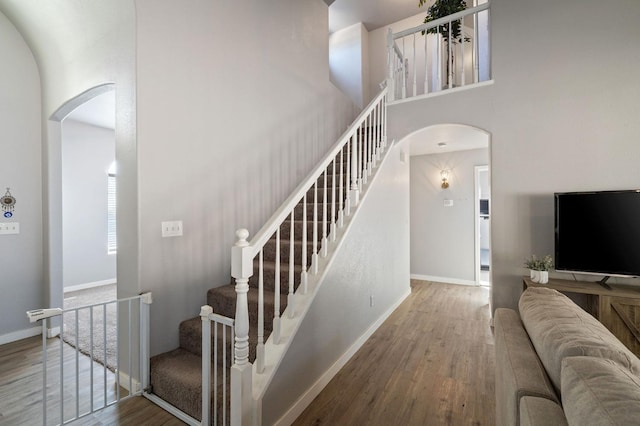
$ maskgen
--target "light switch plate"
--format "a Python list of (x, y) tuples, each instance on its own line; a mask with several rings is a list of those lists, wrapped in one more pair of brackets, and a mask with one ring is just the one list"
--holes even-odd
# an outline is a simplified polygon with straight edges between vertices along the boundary
[(167, 221), (162, 223), (162, 237), (175, 237), (183, 235), (183, 226), (182, 221)]
[(444, 202), (444, 206), (447, 207), (452, 207), (453, 205), (453, 200), (451, 199), (445, 199)]
[(7, 222), (3, 223), (0, 223), (0, 235), (20, 234), (19, 224), (18, 222)]

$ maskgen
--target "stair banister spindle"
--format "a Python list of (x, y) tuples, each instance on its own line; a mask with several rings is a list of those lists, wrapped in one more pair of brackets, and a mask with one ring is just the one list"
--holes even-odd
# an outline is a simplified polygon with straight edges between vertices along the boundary
[(346, 189), (345, 187), (346, 195), (345, 205), (346, 213), (345, 211), (346, 216), (350, 216), (352, 198), (351, 200), (351, 189), (350, 191), (351, 183), (351, 160), (352, 144), (354, 137), (352, 134), (347, 141), (347, 153), (346, 158), (347, 156), (346, 177)]
[(331, 229), (330, 227), (331, 242), (336, 242), (336, 201), (335, 203), (336, 195), (336, 164), (337, 154), (333, 161), (332, 175), (331, 196)]
[(344, 169), (343, 165), (344, 163), (344, 146), (340, 151), (340, 165), (341, 163), (340, 169), (339, 180), (340, 178), (339, 185), (339, 206), (338, 221), (338, 225), (341, 229), (344, 225), (344, 205), (343, 188), (344, 174), (343, 176)]
[(393, 36), (393, 32), (391, 28), (389, 28), (387, 34), (388, 65), (387, 76), (387, 81), (388, 91), (392, 94), (390, 98), (392, 100), (394, 100), (395, 88), (395, 71), (394, 67), (395, 61), (394, 41)]
[(475, 83), (479, 82), (479, 48), (478, 39), (479, 35), (478, 22), (478, 12), (473, 14), (474, 35), (473, 36), (473, 46), (472, 50), (473, 54), (472, 59), (473, 57), (473, 82)]
[(369, 141), (370, 127), (368, 127), (368, 117), (366, 117), (363, 124), (363, 128), (366, 129), (366, 133), (363, 136), (363, 148), (364, 146), (363, 153), (363, 182), (365, 185), (368, 181), (369, 171), (369, 162), (368, 158), (369, 152)]
[(351, 189), (352, 197), (351, 197), (354, 207), (358, 205), (359, 201), (358, 180), (357, 160), (358, 158), (358, 148), (357, 133), (354, 137), (352, 149), (351, 154)]
[(402, 40), (402, 77), (401, 75), (402, 81), (402, 99), (406, 98), (407, 73), (407, 66), (405, 54), (405, 37), (403, 37)]
[(465, 38), (464, 33), (463, 18), (460, 18), (461, 36), (461, 41), (460, 45), (461, 51), (461, 86), (465, 86), (466, 81), (465, 80), (465, 59), (464, 38)]
[(324, 170), (323, 189), (322, 216), (322, 232), (321, 255), (322, 257), (326, 257), (328, 253), (328, 228), (327, 224), (328, 222), (327, 199), (327, 169)]
[(249, 350), (248, 338), (249, 330), (248, 300), (247, 295), (249, 288), (248, 282), (253, 272), (253, 260), (252, 249), (247, 241), (249, 233), (246, 229), (241, 229), (236, 232), (237, 241), (232, 250), (232, 275), (236, 281), (235, 287), (236, 295), (235, 329), (234, 362), (231, 368), (231, 424), (240, 424), (245, 419), (251, 419), (252, 381), (252, 365), (248, 362)]
[(362, 181), (363, 177), (362, 172), (362, 156), (364, 136), (363, 133), (363, 125), (359, 125), (357, 132), (357, 144), (358, 148), (357, 153), (356, 169), (357, 173), (357, 181), (358, 191), (362, 192)]
[(303, 198), (302, 206), (303, 210), (302, 215), (302, 248), (301, 257), (302, 265), (301, 280), (302, 294), (307, 294), (307, 283), (308, 279), (307, 266), (307, 204), (307, 192), (305, 191)]
[(377, 104), (371, 114), (372, 119), (373, 123), (373, 127), (374, 149), (374, 157), (373, 159), (374, 163), (374, 167), (377, 166), (377, 162), (379, 157), (379, 151), (380, 147), (379, 144), (378, 123), (377, 116), (376, 112), (377, 112), (378, 105)]
[(311, 267), (313, 275), (317, 274), (318, 270), (318, 249), (317, 245), (318, 241), (318, 226), (317, 203), (318, 194), (317, 191), (317, 180), (314, 184), (314, 192), (313, 215), (313, 227), (312, 231), (313, 233), (312, 250), (312, 254)]
[(448, 54), (447, 58), (448, 64), (447, 69), (448, 67), (448, 88), (451, 89), (453, 85), (453, 57), (452, 52), (453, 54), (452, 37), (452, 23), (453, 22), (449, 21), (448, 26)]
[(279, 345), (280, 341), (281, 324), (280, 313), (280, 292), (281, 270), (280, 247), (280, 227), (278, 227), (276, 231), (276, 242), (275, 265), (274, 297), (274, 312), (273, 327), (274, 343)]
[(201, 307), (200, 315), (202, 323), (202, 415), (202, 424), (210, 424), (210, 418), (211, 398), (210, 394), (211, 390), (211, 322), (208, 316), (213, 313), (213, 309), (207, 305)]
[(428, 44), (428, 34), (425, 30), (424, 37), (424, 88), (423, 92), (424, 94), (428, 94), (429, 93), (428, 88), (428, 58), (427, 54), (428, 54), (427, 48)]
[(291, 212), (290, 228), (289, 251), (289, 291), (287, 301), (287, 305), (289, 316), (289, 318), (293, 318), (295, 313), (295, 305), (294, 288), (295, 272), (294, 241), (294, 217), (295, 207)]
[(263, 249), (261, 249), (259, 253), (258, 278), (258, 336), (256, 352), (257, 373), (264, 373), (264, 262)]
[(415, 97), (417, 94), (417, 84), (416, 63), (416, 33), (414, 33), (413, 36), (413, 96)]

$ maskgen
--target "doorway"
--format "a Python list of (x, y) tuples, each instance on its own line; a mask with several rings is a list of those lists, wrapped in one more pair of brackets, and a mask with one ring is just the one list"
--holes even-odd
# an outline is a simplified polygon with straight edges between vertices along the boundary
[(474, 202), (475, 208), (475, 257), (476, 281), (477, 285), (486, 286), (490, 286), (491, 282), (491, 245), (490, 234), (491, 218), (490, 214), (491, 198), (489, 171), (489, 165), (475, 166), (475, 198)]

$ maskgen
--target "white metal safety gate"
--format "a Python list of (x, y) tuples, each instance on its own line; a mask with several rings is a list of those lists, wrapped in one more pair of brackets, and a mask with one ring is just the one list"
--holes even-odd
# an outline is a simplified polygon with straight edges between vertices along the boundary
[[(26, 313), (31, 323), (42, 321), (42, 377), (43, 425), (62, 425), (80, 419), (133, 396), (141, 395), (148, 386), (149, 374), (149, 306), (152, 302), (151, 292), (136, 296), (64, 310), (59, 308), (30, 310)], [(56, 330), (58, 326), (61, 332), (54, 338), (47, 338), (50, 330)]]

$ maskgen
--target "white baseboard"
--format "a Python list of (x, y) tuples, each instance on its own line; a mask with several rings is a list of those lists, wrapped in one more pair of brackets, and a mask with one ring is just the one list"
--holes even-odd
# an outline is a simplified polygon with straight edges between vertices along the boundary
[(276, 426), (289, 426), (296, 420), (318, 395), (331, 380), (352, 357), (395, 310), (411, 293), (410, 288), (406, 293), (373, 323), (336, 362), (300, 397), (278, 421), (273, 424)]
[(476, 282), (473, 280), (467, 280), (454, 278), (433, 276), (416, 274), (411, 274), (410, 277), (412, 279), (437, 282), (449, 284), (463, 285), (472, 286), (476, 286)]
[(140, 381), (132, 377), (131, 386), (134, 390), (130, 389), (129, 377), (130, 377), (128, 373), (123, 372), (118, 372), (119, 381), (119, 385), (123, 388), (127, 390), (130, 394), (139, 392), (142, 390)]
[(0, 336), (0, 345), (8, 343), (39, 335), (41, 335), (43, 327), (39, 326), (34, 327), (5, 334)]
[(114, 284), (118, 281), (115, 279), (106, 280), (98, 281), (82, 284), (66, 287), (64, 287), (63, 292), (66, 293), (97, 287)]
[(47, 329), (47, 336), (48, 338), (52, 338), (57, 336), (60, 335), (60, 328), (61, 327), (58, 326), (54, 327)]

